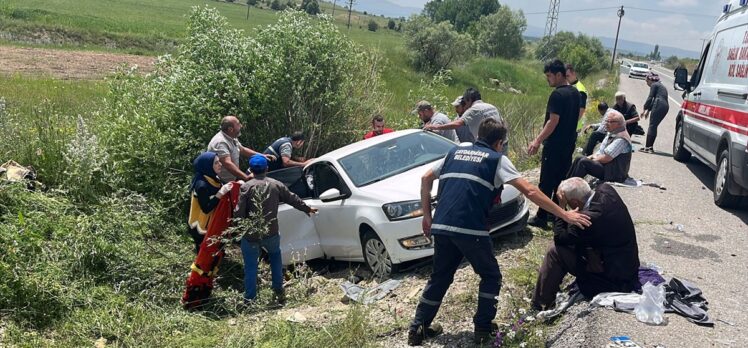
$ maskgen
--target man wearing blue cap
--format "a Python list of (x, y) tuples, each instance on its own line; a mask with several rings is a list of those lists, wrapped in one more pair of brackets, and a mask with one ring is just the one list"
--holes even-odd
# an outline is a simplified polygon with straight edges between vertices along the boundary
[(257, 228), (257, 224), (250, 224), (246, 231), (241, 231), (244, 235), (241, 241), (241, 248), (245, 266), (245, 303), (256, 299), (256, 282), (258, 262), (261, 247), (266, 249), (269, 257), (272, 277), (272, 289), (279, 304), (283, 304), (285, 300), (285, 294), (283, 288), (282, 265), (279, 230), (277, 216), (279, 203), (286, 203), (310, 216), (318, 211), (310, 207), (278, 180), (266, 177), (268, 169), (268, 160), (262, 155), (256, 154), (249, 160), (249, 168), (254, 177), (242, 185), (239, 202), (234, 212), (234, 218), (247, 218), (260, 219), (261, 227)]

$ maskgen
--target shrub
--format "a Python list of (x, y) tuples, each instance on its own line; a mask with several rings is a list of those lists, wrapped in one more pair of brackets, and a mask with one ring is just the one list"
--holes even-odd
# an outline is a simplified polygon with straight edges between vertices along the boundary
[(307, 137), (306, 157), (337, 148), (354, 140), (360, 131), (350, 129), (349, 124), (366, 124), (362, 120), (379, 109), (384, 96), (381, 90), (378, 69), (378, 56), (364, 51), (339, 32), (330, 19), (314, 20), (302, 12), (288, 11), (281, 14), (277, 23), (261, 29), (254, 40), (228, 27), (226, 20), (213, 9), (198, 6), (190, 15), (187, 39), (177, 54), (160, 58), (153, 73), (142, 77), (130, 72), (122, 72), (113, 81), (108, 110), (113, 126), (108, 128), (105, 137), (117, 175), (126, 178), (125, 187), (176, 204), (184, 200), (192, 159), (205, 148), (210, 139), (217, 131), (221, 117), (231, 114), (238, 116), (246, 126), (242, 139), (246, 147), (262, 148), (293, 129), (305, 130)]
[(474, 37), (480, 53), (490, 57), (501, 57), (511, 59), (521, 58), (524, 44), (523, 33), (527, 26), (525, 17), (521, 11), (514, 12), (507, 6), (502, 6), (496, 13), (483, 17), (476, 23), (474, 31)]
[(396, 24), (394, 20), (393, 19), (389, 19), (387, 26), (388, 29), (390, 30), (394, 30), (396, 28)]
[(428, 18), (421, 16), (414, 16), (407, 22), (405, 38), (411, 64), (418, 70), (435, 73), (440, 70), (447, 69), (452, 65), (466, 60), (473, 51), (473, 42), (469, 35), (456, 32), (451, 24), (445, 21), (437, 24), (432, 23)]
[(300, 9), (311, 15), (316, 15), (320, 13), (321, 13), (320, 7), (318, 1), (316, 0), (306, 0), (302, 1)]
[(476, 22), (482, 17), (497, 12), (500, 8), (498, 0), (432, 0), (425, 4), (423, 13), (436, 23), (447, 21), (451, 23), (457, 31), (462, 32), (467, 31), (470, 26)]
[(64, 156), (66, 164), (64, 171), (64, 180), (63, 185), (71, 195), (73, 199), (80, 203), (93, 203), (97, 201), (102, 192), (108, 192), (106, 183), (107, 179), (109, 161), (107, 151), (99, 144), (98, 139), (88, 128), (83, 118), (78, 115), (78, 123), (75, 137), (67, 146)]
[(368, 30), (374, 32), (376, 32), (379, 28), (379, 24), (375, 21), (372, 19), (368, 22), (367, 26)]
[(551, 38), (545, 38), (540, 41), (538, 49), (536, 51), (536, 58), (544, 60), (557, 57), (566, 63), (570, 63), (574, 65), (575, 69), (579, 75), (584, 76), (597, 71), (603, 68), (608, 60), (608, 53), (604, 48), (599, 39), (580, 34), (576, 35), (570, 32), (560, 32)]

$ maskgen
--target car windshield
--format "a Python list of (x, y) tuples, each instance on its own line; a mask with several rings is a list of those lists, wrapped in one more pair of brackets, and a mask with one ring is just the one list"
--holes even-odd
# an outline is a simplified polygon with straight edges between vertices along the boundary
[(634, 63), (633, 67), (644, 68), (648, 68), (648, 65), (644, 63)]
[(440, 136), (427, 132), (419, 132), (406, 135), (381, 143), (372, 146), (342, 158), (339, 162), (355, 186), (361, 187), (390, 177), (444, 157), (456, 144)]

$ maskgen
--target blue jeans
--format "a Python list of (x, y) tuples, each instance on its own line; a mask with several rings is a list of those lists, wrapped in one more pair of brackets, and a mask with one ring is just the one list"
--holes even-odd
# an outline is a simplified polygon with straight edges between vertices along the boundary
[(256, 298), (257, 290), (257, 276), (260, 248), (264, 248), (267, 250), (270, 262), (272, 278), (272, 289), (281, 291), (283, 278), (282, 275), (282, 261), (280, 247), (280, 236), (276, 235), (256, 242), (251, 242), (244, 238), (241, 241), (241, 248), (244, 261), (244, 279), (245, 289), (244, 300), (252, 300)]

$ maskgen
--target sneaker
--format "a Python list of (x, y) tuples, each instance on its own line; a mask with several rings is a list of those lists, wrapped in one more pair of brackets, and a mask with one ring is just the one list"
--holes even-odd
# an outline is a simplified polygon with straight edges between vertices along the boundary
[(274, 297), (277, 303), (281, 305), (285, 305), (286, 301), (286, 298), (284, 289), (273, 289), (274, 295)]
[(528, 225), (541, 228), (543, 229), (547, 229), (548, 228), (548, 224), (547, 219), (544, 219), (540, 218), (536, 215), (528, 220)]
[(442, 333), (444, 329), (438, 324), (432, 324), (427, 328), (422, 325), (415, 330), (409, 330), (408, 335), (408, 346), (420, 346), (425, 338), (432, 338)]

